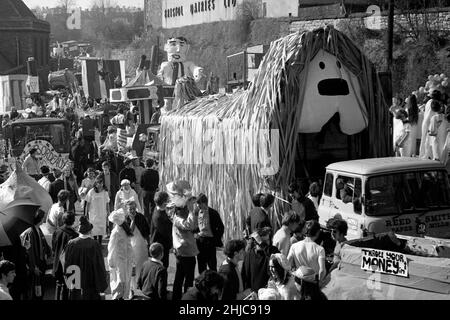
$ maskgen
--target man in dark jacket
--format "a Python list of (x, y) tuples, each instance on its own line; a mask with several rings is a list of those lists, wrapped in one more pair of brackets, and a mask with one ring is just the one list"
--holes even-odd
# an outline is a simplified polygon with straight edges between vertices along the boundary
[(114, 173), (111, 169), (111, 165), (108, 161), (104, 161), (102, 164), (102, 169), (104, 176), (105, 183), (105, 187), (108, 191), (109, 197), (111, 199), (109, 203), (110, 205), (110, 212), (114, 211), (114, 200), (118, 191), (119, 191), (120, 186), (120, 182), (118, 177), (116, 173)]
[(152, 219), (151, 216), (154, 210), (155, 205), (154, 198), (159, 185), (159, 173), (154, 168), (154, 161), (151, 159), (147, 159), (146, 164), (146, 168), (142, 175), (140, 184), (143, 191), (143, 195), (144, 215), (151, 226)]
[(54, 204), (58, 202), (58, 195), (59, 191), (64, 190), (64, 182), (63, 178), (62, 173), (59, 169), (55, 169), (54, 171), (55, 181), (50, 183), (49, 192), (50, 195)]
[(217, 271), (217, 266), (216, 247), (223, 247), (222, 238), (224, 231), (224, 225), (218, 212), (208, 206), (208, 197), (204, 194), (200, 194), (197, 199), (198, 223), (197, 238), (196, 240), (199, 253), (197, 257), (199, 275), (209, 267), (210, 270)]
[(137, 181), (135, 171), (133, 167), (133, 160), (130, 158), (125, 158), (124, 162), (125, 168), (120, 171), (119, 176), (119, 180), (121, 181), (125, 179), (129, 180), (132, 188), (134, 189)]
[(222, 295), (224, 280), (220, 274), (215, 271), (210, 270), (206, 270), (195, 279), (195, 285), (186, 292), (181, 300), (202, 301), (218, 301)]
[(161, 260), (164, 255), (164, 249), (161, 244), (156, 242), (151, 245), (149, 250), (151, 258), (145, 262), (140, 273), (138, 277), (137, 283), (138, 289), (140, 289), (145, 296), (151, 300), (167, 300), (167, 276), (168, 278), (167, 269), (163, 265)]
[(150, 239), (151, 243), (159, 242), (163, 246), (164, 250), (164, 254), (162, 260), (164, 267), (168, 268), (169, 264), (169, 253), (173, 246), (172, 234), (172, 230), (173, 226), (172, 222), (169, 218), (166, 211), (166, 207), (169, 201), (169, 195), (165, 192), (157, 192), (155, 195), (156, 208), (152, 216), (152, 221), (150, 231)]
[(309, 198), (305, 196), (301, 189), (300, 185), (295, 182), (290, 184), (288, 188), (288, 192), (292, 200), (291, 205), (292, 203), (292, 209), (299, 214), (302, 220), (307, 221), (314, 220), (318, 221), (319, 217), (316, 209), (313, 202)]
[(225, 244), (224, 254), (226, 255), (226, 259), (220, 267), (219, 272), (224, 278), (224, 285), (222, 297), (222, 300), (241, 300), (251, 293), (249, 292), (244, 292), (243, 283), (241, 275), (238, 269), (238, 265), (239, 261), (243, 260), (245, 252), (246, 242), (241, 240), (230, 240)]
[(273, 205), (275, 199), (273, 195), (269, 194), (263, 194), (260, 198), (260, 207), (256, 207), (251, 210), (247, 219), (246, 223), (249, 234), (252, 234), (255, 230), (267, 227), (272, 228), (269, 215), (269, 210)]
[(248, 250), (245, 255), (242, 270), (242, 278), (244, 285), (244, 289), (250, 289), (254, 292), (258, 292), (258, 290), (267, 286), (269, 278), (269, 262), (271, 254), (279, 253), (278, 249), (270, 244), (270, 239), (271, 229), (267, 227), (259, 229), (252, 234), (252, 242)]
[(56, 285), (55, 300), (68, 300), (68, 289), (65, 283), (64, 275), (63, 271), (63, 267), (60, 260), (60, 257), (69, 241), (78, 237), (78, 233), (73, 229), (73, 225), (75, 221), (75, 214), (71, 213), (64, 213), (62, 220), (64, 224), (61, 228), (57, 229), (53, 235), (52, 242), (52, 249), (54, 253), (53, 274), (56, 280)]

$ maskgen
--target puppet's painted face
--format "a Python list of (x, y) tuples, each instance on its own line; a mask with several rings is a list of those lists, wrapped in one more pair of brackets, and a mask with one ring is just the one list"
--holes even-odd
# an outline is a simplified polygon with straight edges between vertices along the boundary
[(165, 50), (167, 53), (168, 57), (168, 61), (175, 62), (184, 62), (186, 59), (188, 48), (188, 44), (184, 41), (177, 39), (169, 39), (166, 44), (165, 46)]
[(340, 127), (342, 132), (348, 135), (352, 135), (360, 132), (366, 128), (368, 124), (368, 113), (362, 96), (358, 78), (339, 61), (335, 56), (321, 49), (310, 63), (306, 80), (305, 96), (302, 109), (299, 132), (304, 133), (315, 133), (320, 132), (323, 126), (338, 112), (340, 115)]

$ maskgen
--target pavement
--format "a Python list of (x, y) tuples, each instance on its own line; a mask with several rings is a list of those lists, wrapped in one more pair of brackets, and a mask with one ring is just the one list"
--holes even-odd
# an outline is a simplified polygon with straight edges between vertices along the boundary
[[(55, 281), (51, 273), (51, 268), (46, 273), (44, 284), (44, 300), (55, 300)], [(172, 252), (169, 256), (168, 279), (168, 284), (167, 289), (169, 293), (169, 298), (171, 295), (175, 275), (176, 267), (176, 258)], [(102, 249), (104, 258), (105, 266), (109, 278), (109, 272), (107, 262), (107, 252), (108, 240), (103, 239), (102, 245)], [(217, 259), (217, 267), (219, 267), (225, 259), (225, 256), (222, 249), (217, 249), (216, 253)], [(48, 243), (51, 248), (51, 234), (47, 230), (46, 224), (42, 224), (41, 228)], [(76, 209), (77, 218), (74, 226), (77, 226), (79, 218), (83, 213), (78, 203), (77, 202)], [(111, 300), (111, 292), (109, 286), (105, 294), (104, 300)], [(195, 273), (195, 278), (199, 275), (197, 267), (196, 266)]]

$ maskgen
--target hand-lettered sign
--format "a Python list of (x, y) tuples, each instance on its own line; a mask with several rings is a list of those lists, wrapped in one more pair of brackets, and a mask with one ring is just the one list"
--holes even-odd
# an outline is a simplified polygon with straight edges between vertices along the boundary
[(22, 162), (28, 154), (31, 149), (34, 148), (38, 149), (39, 157), (40, 158), (39, 165), (42, 166), (48, 166), (51, 170), (56, 168), (62, 170), (68, 162), (68, 154), (61, 154), (55, 151), (54, 147), (48, 141), (42, 140), (33, 140), (26, 145), (20, 158), (21, 158)]
[(388, 274), (397, 276), (408, 277), (408, 261), (406, 255), (399, 253), (387, 251), (372, 249), (361, 249), (362, 253), (361, 264), (361, 269), (369, 271), (374, 271), (380, 273)]

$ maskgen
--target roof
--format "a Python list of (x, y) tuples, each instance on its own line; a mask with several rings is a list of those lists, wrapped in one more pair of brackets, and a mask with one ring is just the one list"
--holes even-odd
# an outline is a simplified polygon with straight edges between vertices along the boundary
[(12, 125), (21, 124), (29, 124), (34, 122), (49, 123), (65, 123), (65, 122), (69, 123), (69, 121), (65, 119), (55, 118), (49, 118), (43, 117), (41, 118), (23, 119), (12, 122)]
[(21, 19), (26, 18), (30, 19), (37, 20), (36, 16), (32, 12), (25, 4), (22, 0), (0, 0), (0, 20), (7, 19), (17, 19), (15, 18)]
[(386, 158), (378, 158), (355, 160), (334, 163), (326, 167), (329, 170), (344, 172), (362, 175), (367, 175), (387, 173), (392, 171), (399, 172), (407, 170), (428, 169), (441, 169), (445, 170), (445, 167), (440, 163), (436, 161), (419, 159), (420, 158), (394, 157), (390, 157)]

